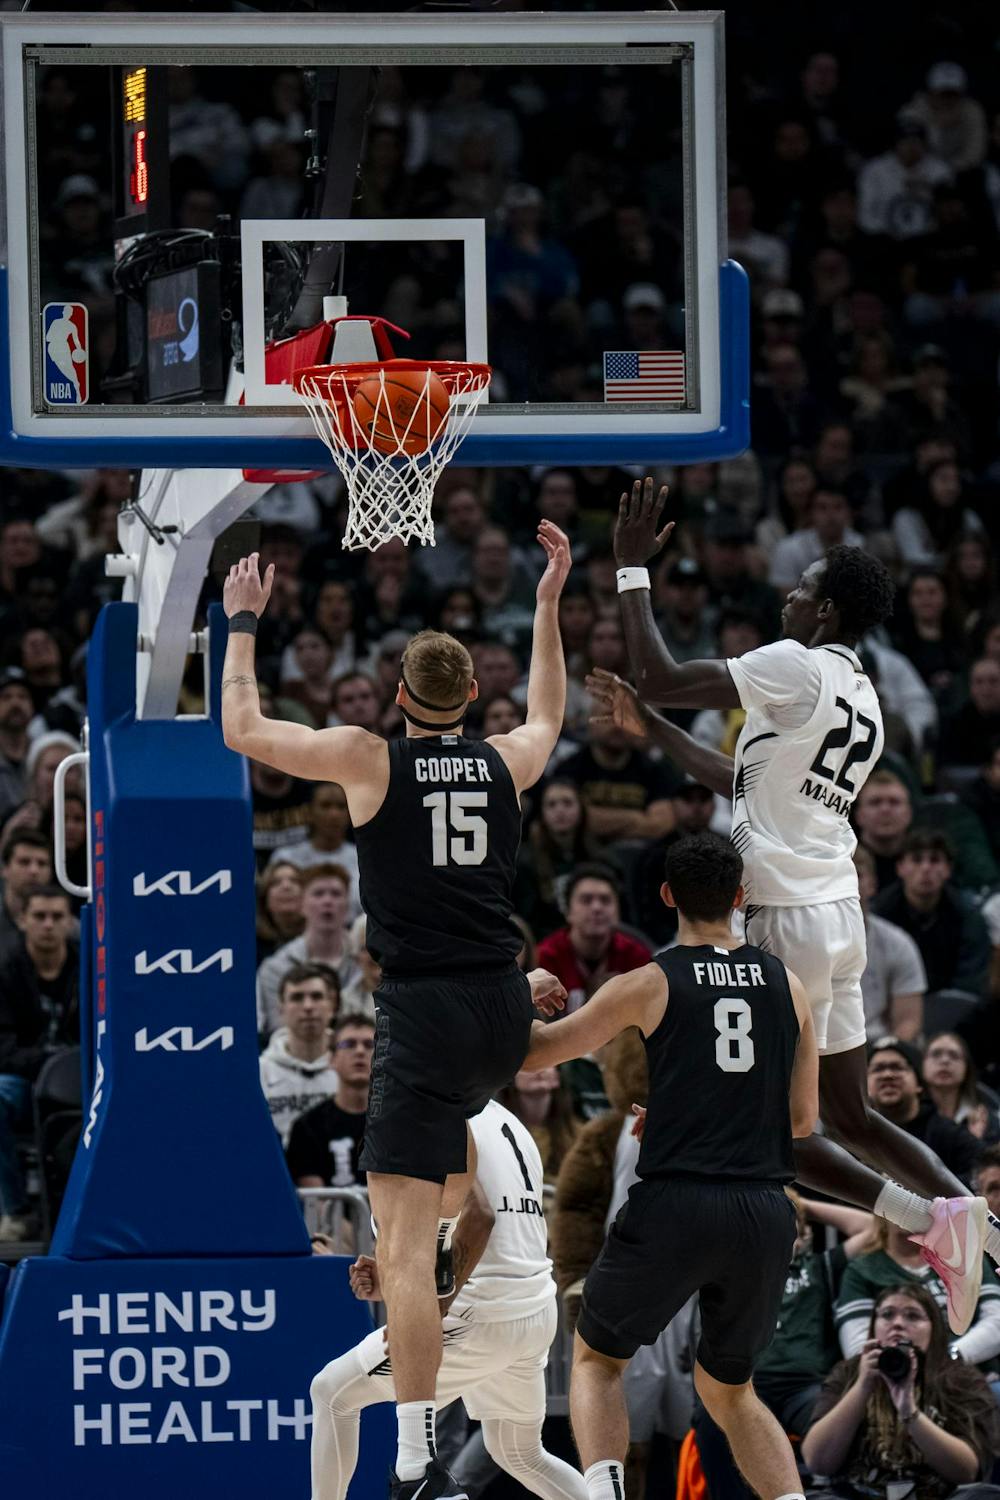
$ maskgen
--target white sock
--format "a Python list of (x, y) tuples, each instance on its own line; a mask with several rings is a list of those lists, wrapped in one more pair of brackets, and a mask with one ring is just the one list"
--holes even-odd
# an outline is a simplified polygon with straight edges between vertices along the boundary
[(584, 1472), (584, 1480), (587, 1490), (588, 1500), (624, 1500), (624, 1467), (622, 1463), (612, 1460), (602, 1460), (591, 1465)]
[(805, 1500), (805, 1495), (801, 1492), (790, 1492), (781, 1496), (777, 1497), (777, 1500)]
[(1000, 1220), (990, 1212), (988, 1212), (984, 1245), (987, 1252), (997, 1265), (1000, 1265)]
[(873, 1211), (877, 1215), (912, 1233), (920, 1233), (926, 1231), (933, 1221), (932, 1206), (930, 1201), (892, 1181), (887, 1181), (879, 1193)]
[(436, 1456), (435, 1437), (435, 1425), (436, 1405), (434, 1401), (426, 1402), (417, 1401), (397, 1405), (398, 1435), (398, 1445), (395, 1469), (398, 1479), (406, 1481), (422, 1477), (429, 1461)]

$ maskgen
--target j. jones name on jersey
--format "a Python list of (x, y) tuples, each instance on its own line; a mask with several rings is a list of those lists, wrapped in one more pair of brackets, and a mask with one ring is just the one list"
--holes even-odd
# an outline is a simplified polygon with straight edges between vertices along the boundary
[(518, 1214), (525, 1214), (543, 1217), (543, 1210), (536, 1198), (523, 1196), (513, 1202), (504, 1194), (496, 1211), (500, 1213), (508, 1212)]

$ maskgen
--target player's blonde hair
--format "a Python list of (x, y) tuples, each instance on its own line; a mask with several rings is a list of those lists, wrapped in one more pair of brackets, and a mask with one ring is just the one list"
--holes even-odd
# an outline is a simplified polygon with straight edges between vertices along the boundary
[(401, 672), (408, 691), (427, 706), (442, 710), (458, 709), (467, 702), (474, 671), (472, 659), (465, 646), (448, 634), (426, 629), (412, 638), (402, 655)]

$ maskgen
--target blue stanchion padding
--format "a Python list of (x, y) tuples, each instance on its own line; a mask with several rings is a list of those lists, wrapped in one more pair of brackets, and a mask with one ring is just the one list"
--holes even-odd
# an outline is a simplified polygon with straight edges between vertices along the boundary
[[(203, 1260), (82, 1262), (51, 1258), (24, 1260), (10, 1277), (0, 1330), (0, 1490), (5, 1500), (237, 1500), (309, 1500), (310, 1381), (320, 1368), (372, 1330), (369, 1309), (350, 1294), (344, 1257)], [(381, 1406), (364, 1413), (360, 1459), (349, 1500), (372, 1500), (385, 1494), (396, 1423), (392, 1406)]]
[(251, 805), (245, 761), (225, 747), (218, 721), (140, 721), (135, 716), (137, 609), (132, 604), (112, 604), (102, 610), (88, 656), (93, 900), (85, 914), (91, 970), (84, 987), (90, 1021), (84, 1047), (94, 1079), (85, 1107), (84, 1127), (52, 1247), (53, 1253), (80, 1259), (149, 1256), (309, 1254), (303, 1220), (259, 1083), (255, 1003), (255, 903)]

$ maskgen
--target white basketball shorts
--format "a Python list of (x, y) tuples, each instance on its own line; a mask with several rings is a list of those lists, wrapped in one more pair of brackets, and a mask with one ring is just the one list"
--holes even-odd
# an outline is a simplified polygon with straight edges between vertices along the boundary
[(746, 923), (746, 942), (775, 955), (798, 977), (804, 987), (810, 1003), (820, 1055), (838, 1054), (865, 1045), (866, 1033), (861, 978), (867, 963), (866, 935), (860, 903), (855, 897), (813, 906), (751, 908)]
[[(443, 1356), (437, 1379), (436, 1400), (439, 1410), (460, 1396), (472, 1420), (505, 1420), (532, 1427), (543, 1422), (546, 1410), (545, 1369), (558, 1322), (555, 1297), (544, 1308), (527, 1317), (505, 1321), (475, 1321), (473, 1317), (446, 1317), (443, 1324)], [(387, 1354), (381, 1328), (366, 1337), (355, 1349), (363, 1373), (369, 1377), (375, 1400), (395, 1401), (395, 1390), (391, 1367), (391, 1343)]]

